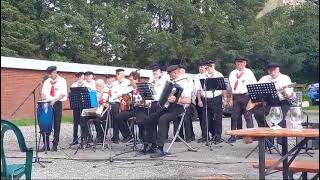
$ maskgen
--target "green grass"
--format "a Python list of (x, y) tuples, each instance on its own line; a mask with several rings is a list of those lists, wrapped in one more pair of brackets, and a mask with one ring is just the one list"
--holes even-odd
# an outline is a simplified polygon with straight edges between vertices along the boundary
[[(11, 123), (12, 121), (15, 125), (20, 126), (30, 126), (34, 125), (34, 119), (32, 118), (28, 118), (30, 119), (20, 119), (12, 120)], [(73, 119), (73, 117), (71, 116), (63, 116), (62, 119), (62, 123), (72, 123)]]
[(315, 110), (319, 111), (319, 105), (314, 105), (316, 106), (311, 106), (303, 108), (305, 110)]

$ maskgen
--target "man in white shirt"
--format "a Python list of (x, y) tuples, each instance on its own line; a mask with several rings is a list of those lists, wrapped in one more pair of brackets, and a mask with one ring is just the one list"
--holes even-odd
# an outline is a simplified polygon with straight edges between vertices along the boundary
[[(292, 84), (292, 82), (289, 76), (285, 75), (280, 72), (280, 65), (276, 63), (271, 63), (267, 65), (267, 68), (269, 75), (264, 76), (257, 82), (260, 83), (274, 83), (275, 86), (277, 90), (278, 90), (291, 84)], [(283, 114), (283, 119), (281, 123), (279, 125), (283, 126), (281, 127), (286, 127), (285, 117), (290, 107), (290, 103), (288, 99), (291, 99), (293, 96), (293, 88), (286, 88), (282, 91), (278, 92), (279, 100), (281, 102), (274, 102), (277, 104), (268, 104), (266, 107), (265, 111), (266, 115), (269, 114), (269, 113), (271, 106), (279, 106), (280, 104)], [(259, 108), (261, 109), (257, 109), (254, 115), (258, 123), (259, 127), (265, 127), (267, 126), (263, 113), (263, 108)]]
[[(70, 146), (78, 144), (78, 128), (80, 125), (81, 115), (80, 108), (74, 108), (73, 111), (73, 140), (71, 144), (70, 142)], [(80, 87), (88, 87), (88, 85), (84, 78), (84, 74), (83, 72), (79, 72), (74, 74), (77, 79), (71, 86), (71, 88)]]
[(191, 104), (191, 97), (192, 87), (190, 87), (190, 84), (186, 78), (182, 76), (180, 69), (178, 65), (172, 65), (167, 68), (167, 72), (168, 72), (172, 81), (183, 88), (182, 94), (181, 95), (179, 99), (178, 100), (175, 96), (171, 96), (167, 99), (170, 103), (169, 107), (164, 109), (159, 115), (158, 125), (157, 140), (157, 145), (158, 147), (155, 153), (156, 154), (151, 155), (151, 158), (155, 158), (165, 156), (163, 149), (168, 133), (169, 128), (168, 127), (168, 123), (175, 120), (180, 117), (181, 114), (185, 111), (184, 106), (187, 105), (187, 106)]
[[(206, 91), (206, 92), (201, 88), (203, 87), (199, 87), (198, 94), (198, 105), (203, 108), (203, 118), (205, 119), (204, 123), (205, 123), (202, 130), (203, 134), (202, 137), (206, 139), (209, 134), (207, 134), (207, 126), (212, 135), (212, 139), (209, 141), (212, 141), (215, 145), (224, 141), (221, 137), (222, 131), (222, 110), (223, 112), (222, 105), (223, 107), (222, 99), (222, 95), (227, 96), (226, 91), (224, 90), (215, 90), (214, 93), (211, 91)], [(207, 67), (207, 72), (200, 77), (200, 79), (204, 79), (224, 77), (221, 73), (216, 70), (215, 69), (215, 65), (213, 60), (210, 60), (206, 63)], [(206, 96), (207, 102), (207, 112), (206, 109), (205, 98)], [(208, 117), (207, 121), (205, 120), (206, 116)]]
[[(267, 102), (266, 106), (262, 107), (258, 109), (254, 112), (254, 116), (257, 122), (259, 127), (268, 127), (268, 125), (265, 119), (265, 116), (269, 114), (270, 108), (273, 106), (281, 106), (283, 117), (282, 121), (278, 124), (282, 127), (286, 127), (286, 121), (285, 119), (288, 112), (291, 104), (289, 100), (293, 97), (293, 88), (284, 88), (285, 87), (291, 84), (292, 82), (289, 76), (285, 75), (280, 72), (280, 65), (276, 63), (269, 63), (267, 66), (267, 70), (269, 75), (264, 76), (257, 82), (260, 83), (274, 83), (277, 90), (281, 89), (283, 88), (285, 89), (283, 90), (278, 92), (279, 100), (278, 102), (274, 101), (275, 102)], [(278, 139), (278, 143), (281, 144), (281, 139)], [(273, 143), (273, 141), (270, 142)]]
[[(62, 102), (67, 100), (67, 84), (65, 79), (58, 75), (56, 66), (51, 66), (47, 68), (48, 77), (50, 77), (45, 81), (44, 81), (42, 89), (42, 99), (49, 101), (50, 101), (51, 106), (53, 106), (53, 121), (54, 137), (53, 142), (52, 151), (57, 151), (57, 147), (59, 142), (60, 132), (62, 113)], [(45, 146), (39, 151), (43, 151), (46, 149), (50, 149), (49, 142), (49, 138), (50, 134), (47, 134), (45, 137), (43, 133), (43, 140), (47, 146), (46, 148)]]
[[(180, 130), (179, 134), (181, 138), (185, 139), (185, 141), (189, 143), (190, 142), (195, 140), (195, 134), (194, 134), (192, 121), (191, 114), (191, 110), (192, 103), (189, 103), (191, 104), (187, 107), (186, 108), (186, 112), (184, 121), (184, 125)], [(189, 83), (188, 87), (192, 87), (191, 95), (192, 100), (196, 96), (192, 96), (192, 93), (194, 89), (194, 84), (192, 78), (188, 75), (186, 73), (186, 68), (184, 64), (180, 62), (179, 67), (181, 72), (182, 78), (186, 78), (187, 79), (187, 83)], [(173, 121), (174, 127), (173, 135), (175, 135), (175, 134), (180, 122), (180, 120), (178, 121)], [(182, 132), (185, 132), (186, 137), (184, 137), (184, 133)], [(179, 142), (180, 140), (178, 139), (175, 141)], [(184, 129), (185, 127), (185, 131)]]
[[(111, 105), (112, 105), (111, 110), (112, 117), (113, 123), (113, 136), (112, 141), (117, 144), (120, 142), (119, 135), (120, 130), (127, 129), (127, 122), (125, 121), (116, 121), (115, 118), (119, 113), (120, 111), (120, 100), (122, 95), (127, 94), (130, 92), (128, 90), (131, 85), (129, 80), (125, 78), (125, 73), (124, 69), (117, 69), (116, 72), (116, 80), (113, 84), (112, 91), (112, 95), (110, 99)], [(126, 136), (126, 133), (128, 132), (121, 132), (123, 136)]]
[(146, 134), (145, 137), (145, 142), (143, 150), (141, 152), (144, 154), (154, 153), (156, 150), (157, 144), (156, 146), (157, 128), (158, 116), (152, 116), (150, 115), (161, 111), (161, 107), (157, 104), (160, 98), (166, 83), (166, 82), (170, 80), (169, 76), (166, 74), (161, 72), (161, 68), (159, 64), (152, 64), (150, 67), (153, 73), (153, 77), (150, 78), (148, 82), (153, 86), (155, 91), (155, 95), (153, 96), (154, 100), (151, 102), (151, 106), (149, 112), (149, 117), (145, 118), (144, 117), (145, 121), (141, 122), (144, 124)]
[[(115, 79), (114, 78), (112, 75), (107, 75), (105, 76), (106, 80), (106, 89), (110, 98), (113, 96), (112, 95), (112, 91)], [(109, 99), (109, 100), (110, 101), (112, 99)]]
[[(253, 128), (253, 123), (252, 114), (246, 110), (246, 107), (248, 103), (250, 98), (249, 97), (247, 87), (248, 84), (254, 84), (258, 83), (253, 73), (250, 69), (246, 68), (247, 63), (247, 59), (246, 59), (242, 57), (239, 57), (235, 58), (236, 69), (231, 72), (229, 76), (229, 82), (231, 87), (232, 95), (233, 93), (232, 98), (230, 98), (228, 103), (233, 105), (233, 107), (231, 119), (231, 130), (242, 129), (242, 116), (243, 114), (246, 121), (246, 124), (247, 128)], [(229, 143), (233, 143), (237, 140), (235, 136), (231, 136), (228, 140)], [(240, 128), (236, 126), (240, 124)]]
[(201, 61), (199, 64), (198, 69), (199, 73), (194, 77), (194, 94), (196, 97), (196, 101), (195, 103), (200, 124), (201, 131), (201, 138), (196, 141), (199, 143), (206, 142), (206, 129), (205, 125), (207, 123), (203, 121), (205, 121), (205, 118), (203, 118), (203, 107), (200, 107), (198, 104), (199, 100), (197, 96), (198, 90), (201, 90), (200, 77), (202, 77), (206, 72), (206, 62)]

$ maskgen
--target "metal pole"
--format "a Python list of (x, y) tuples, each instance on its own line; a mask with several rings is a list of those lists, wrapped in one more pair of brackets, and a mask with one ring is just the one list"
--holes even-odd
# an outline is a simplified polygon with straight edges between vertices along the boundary
[[(285, 156), (288, 152), (288, 138), (286, 137), (282, 137), (282, 156)], [(286, 157), (283, 161), (283, 179), (286, 180), (288, 179), (288, 157)]]
[(260, 138), (258, 143), (259, 147), (259, 178), (260, 180), (264, 180), (265, 178), (265, 140), (264, 138)]

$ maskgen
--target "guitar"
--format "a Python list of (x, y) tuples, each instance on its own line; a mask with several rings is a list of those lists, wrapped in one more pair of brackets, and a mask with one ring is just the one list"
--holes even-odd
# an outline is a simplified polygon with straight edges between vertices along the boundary
[[(256, 103), (252, 102), (252, 100), (250, 99), (246, 107), (246, 109), (248, 112), (252, 112), (259, 108), (263, 105), (262, 102), (258, 102)], [(282, 93), (286, 88), (290, 88), (295, 87), (296, 83), (292, 83), (292, 84), (287, 85), (278, 89), (277, 90), (278, 93)]]

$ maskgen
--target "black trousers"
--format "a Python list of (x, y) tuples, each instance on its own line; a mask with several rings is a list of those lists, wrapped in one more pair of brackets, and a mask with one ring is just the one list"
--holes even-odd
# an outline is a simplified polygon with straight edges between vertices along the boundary
[(169, 109), (164, 109), (159, 115), (158, 125), (157, 140), (156, 142), (159, 147), (163, 147), (168, 134), (168, 129), (169, 131), (168, 124), (168, 123), (175, 120), (179, 118), (184, 111), (184, 107), (182, 105), (172, 104), (167, 108)]
[(123, 137), (125, 137), (126, 136), (128, 132), (127, 133), (128, 128), (127, 121), (122, 119), (121, 121), (116, 120), (116, 117), (119, 115), (120, 111), (120, 104), (118, 103), (113, 103), (111, 106), (111, 114), (113, 129), (113, 140), (119, 140), (119, 136), (120, 130)]
[[(125, 124), (121, 124), (120, 129), (121, 132), (123, 137), (126, 138), (130, 136), (132, 136), (133, 132), (132, 128), (130, 132), (130, 130), (127, 123), (129, 118), (134, 117), (136, 117), (137, 121), (144, 121), (141, 119), (145, 119), (147, 117), (148, 109), (145, 108), (135, 107), (133, 110), (125, 112), (121, 112), (116, 116), (115, 120), (118, 124), (118, 122), (122, 123), (125, 122)], [(139, 130), (139, 137), (143, 142), (145, 137), (145, 132), (143, 124), (138, 124)]]
[(81, 112), (80, 109), (73, 109), (73, 142), (76, 142), (78, 139), (78, 129), (80, 125)]
[[(59, 144), (60, 132), (61, 125), (62, 111), (62, 103), (61, 101), (57, 101), (53, 106), (53, 128), (54, 132), (53, 135), (54, 137), (52, 142), (54, 146), (57, 146)], [(46, 137), (45, 135), (42, 131), (41, 133), (43, 137), (43, 141), (45, 144), (45, 140), (48, 148), (49, 146), (49, 137), (51, 133), (46, 133)]]
[[(190, 106), (186, 108), (186, 113), (184, 117), (184, 124), (181, 128), (179, 134), (180, 137), (185, 139), (186, 140), (192, 139), (195, 135), (194, 135), (192, 123), (193, 111), (192, 106)], [(181, 121), (181, 117), (179, 120), (179, 118), (175, 121), (173, 121), (174, 127), (174, 136), (176, 132)], [(186, 136), (185, 138), (184, 136), (184, 132)]]
[(248, 112), (246, 109), (246, 107), (248, 103), (250, 98), (249, 97), (247, 94), (234, 94), (233, 97), (233, 107), (231, 119), (231, 130), (242, 129), (242, 115), (244, 115), (246, 122), (247, 129), (248, 128), (253, 128), (254, 125), (253, 124), (252, 113)]
[[(207, 101), (207, 111), (208, 123), (209, 131), (212, 135), (221, 136), (222, 132), (222, 97), (221, 95), (213, 98), (208, 98)], [(205, 110), (206, 103), (204, 97), (202, 100), (204, 105), (203, 110), (203, 119), (204, 119), (203, 123), (204, 123), (202, 131), (204, 134), (202, 137), (206, 138), (207, 136), (207, 132), (206, 113), (206, 108)]]
[(201, 136), (202, 138), (206, 138), (207, 134), (206, 136), (206, 121), (205, 116), (203, 116), (204, 107), (199, 107), (198, 104), (198, 99), (196, 99), (196, 103), (197, 103), (196, 107), (199, 120), (200, 124), (201, 132)]
[(140, 118), (143, 119), (142, 123), (143, 123), (145, 131), (145, 135), (144, 142), (148, 144), (149, 143), (156, 144), (157, 134), (157, 126), (159, 118), (160, 117), (156, 114), (160, 112), (162, 108), (156, 103), (158, 102), (152, 102), (151, 107), (148, 112), (147, 116)]

